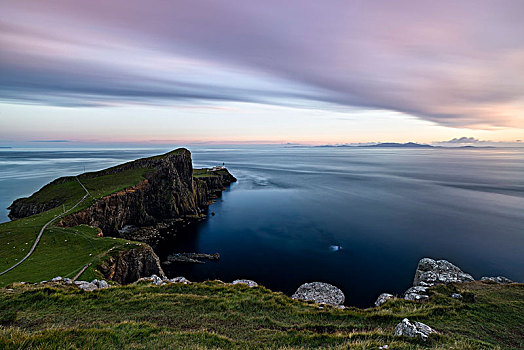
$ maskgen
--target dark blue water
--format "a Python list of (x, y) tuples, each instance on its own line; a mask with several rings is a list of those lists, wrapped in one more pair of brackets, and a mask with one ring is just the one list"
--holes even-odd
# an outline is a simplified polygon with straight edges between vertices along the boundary
[[(241, 278), (252, 279), (269, 288), (291, 294), (303, 282), (322, 281), (334, 284), (343, 290), (349, 305), (370, 306), (380, 292), (401, 293), (411, 285), (415, 267), (419, 259), (425, 256), (450, 260), (477, 278), (486, 275), (504, 275), (515, 280), (524, 281), (524, 149), (351, 149), (251, 147), (247, 148), (192, 148), (194, 166), (210, 166), (223, 162), (238, 179), (208, 211), (217, 213), (193, 228), (191, 232), (169, 241), (159, 253), (164, 256), (170, 252), (190, 252), (221, 253), (221, 260), (216, 263), (170, 267), (167, 271), (170, 276), (182, 275), (195, 281), (217, 278), (226, 281)], [(0, 192), (3, 208), (19, 195), (26, 195), (57, 176), (82, 172), (85, 164), (87, 170), (99, 169), (127, 160), (165, 151), (145, 149), (124, 151), (111, 150), (30, 152), (0, 151)], [(332, 245), (342, 246), (340, 251), (329, 249)]]

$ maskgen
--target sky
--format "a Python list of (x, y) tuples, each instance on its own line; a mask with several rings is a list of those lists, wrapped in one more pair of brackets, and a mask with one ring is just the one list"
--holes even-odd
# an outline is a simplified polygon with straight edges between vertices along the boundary
[(156, 1), (120, 0), (105, 1), (55, 0), (46, 1), (2, 0), (0, 15), (0, 144), (34, 141), (173, 143), (349, 143), (386, 141), (463, 144), (486, 143), (520, 144), (524, 136), (524, 3), (520, 0), (406, 1), (322, 0), (251, 1), (241, 0), (160, 0)]

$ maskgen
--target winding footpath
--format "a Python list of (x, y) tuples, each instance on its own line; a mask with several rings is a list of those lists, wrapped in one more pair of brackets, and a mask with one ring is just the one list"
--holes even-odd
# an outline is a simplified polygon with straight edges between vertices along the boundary
[(59, 215), (57, 215), (45, 224), (41, 229), (33, 245), (25, 257), (11, 267), (0, 273), (0, 276), (10, 271), (15, 268), (31, 256), (40, 241), (41, 237), (45, 230), (52, 222), (61, 217), (67, 214), (74, 209), (84, 201), (90, 194), (86, 187), (81, 183), (77, 176), (75, 177), (78, 182), (82, 187), (86, 193), (75, 205), (68, 210)]

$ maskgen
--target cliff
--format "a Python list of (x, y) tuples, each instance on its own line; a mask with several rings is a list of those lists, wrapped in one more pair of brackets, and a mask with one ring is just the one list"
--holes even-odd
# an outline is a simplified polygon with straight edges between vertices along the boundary
[[(208, 205), (213, 198), (230, 183), (237, 180), (225, 169), (214, 171), (206, 169), (199, 170), (198, 175), (193, 176), (191, 153), (186, 149), (178, 149), (163, 155), (141, 159), (97, 172), (83, 174), (78, 177), (93, 193), (111, 181), (112, 187), (119, 190), (106, 190), (107, 194), (95, 198), (88, 207), (64, 217), (57, 225), (67, 227), (83, 224), (99, 227), (105, 235), (119, 236), (119, 230), (128, 225), (137, 226), (152, 226), (159, 222), (200, 214), (202, 208)], [(55, 180), (31, 197), (17, 200), (10, 206), (10, 217), (19, 218), (38, 213), (61, 205), (62, 197), (55, 195), (64, 187), (74, 180), (71, 176)], [(136, 180), (132, 186), (126, 186), (129, 178)]]
[(165, 275), (161, 267), (159, 259), (150, 246), (144, 244), (142, 246), (118, 252), (116, 255), (109, 255), (107, 259), (101, 264), (97, 268), (105, 278), (122, 284), (126, 284), (134, 282), (143, 277), (147, 277), (153, 275), (153, 274), (164, 278)]

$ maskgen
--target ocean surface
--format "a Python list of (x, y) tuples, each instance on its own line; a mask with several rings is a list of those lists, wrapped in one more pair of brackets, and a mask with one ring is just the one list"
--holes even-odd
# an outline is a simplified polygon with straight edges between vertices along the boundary
[[(401, 293), (411, 285), (418, 260), (423, 257), (449, 260), (476, 277), (501, 275), (524, 282), (524, 149), (394, 149), (314, 148), (254, 146), (250, 147), (191, 147), (195, 167), (211, 166), (226, 163), (227, 168), (238, 178), (209, 209), (208, 219), (192, 226), (184, 233), (164, 243), (158, 252), (162, 259), (174, 252), (220, 253), (221, 260), (200, 265), (174, 265), (165, 269), (170, 277), (183, 276), (193, 281), (220, 279), (227, 282), (240, 278), (252, 279), (269, 288), (290, 295), (304, 282), (321, 281), (334, 284), (344, 291), (347, 305), (370, 307), (380, 292)], [(0, 149), (0, 222), (8, 221), (6, 207), (16, 198), (29, 195), (56, 177), (100, 169), (140, 157), (163, 153), (169, 149), (14, 149)]]

